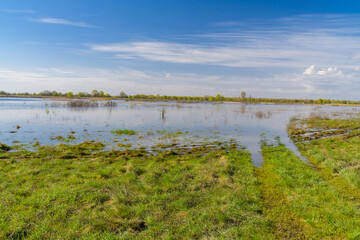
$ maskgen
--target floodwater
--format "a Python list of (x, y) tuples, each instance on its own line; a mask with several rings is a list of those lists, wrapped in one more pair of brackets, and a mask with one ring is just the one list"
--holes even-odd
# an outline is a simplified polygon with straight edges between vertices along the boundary
[[(262, 161), (260, 150), (260, 141), (263, 133), (269, 141), (279, 137), (281, 142), (300, 156), (295, 146), (287, 135), (286, 126), (292, 117), (305, 117), (312, 113), (323, 112), (329, 114), (338, 114), (359, 112), (360, 108), (304, 105), (278, 105), (227, 103), (220, 104), (216, 103), (139, 102), (115, 101), (118, 105), (110, 107), (100, 103), (99, 107), (76, 108), (67, 107), (66, 101), (58, 101), (30, 98), (0, 98), (0, 143), (30, 145), (38, 142), (42, 145), (53, 145), (65, 142), (75, 143), (92, 140), (103, 142), (110, 148), (118, 149), (117, 143), (127, 144), (131, 143), (133, 148), (143, 146), (148, 148), (159, 143), (166, 144), (173, 143), (184, 144), (188, 143), (192, 144), (217, 141), (233, 141), (245, 147), (251, 152), (254, 164), (258, 167)], [(125, 135), (117, 136), (110, 132), (117, 129), (130, 129), (138, 131), (137, 135), (131, 136)], [(63, 136), (60, 140), (54, 139), (58, 136)], [(71, 140), (70, 135), (76, 138)]]

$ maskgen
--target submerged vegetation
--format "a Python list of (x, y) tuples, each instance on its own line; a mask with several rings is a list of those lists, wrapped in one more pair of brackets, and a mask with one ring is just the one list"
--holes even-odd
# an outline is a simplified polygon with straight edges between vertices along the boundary
[(288, 131), (293, 141), (297, 142), (301, 142), (313, 140), (328, 137), (339, 135), (343, 135), (343, 138), (356, 136), (360, 135), (360, 118), (357, 116), (345, 116), (342, 118), (335, 118), (336, 116), (331, 118), (317, 114), (311, 114), (310, 118), (302, 119), (293, 118), (290, 122), (288, 126)]
[(117, 106), (117, 103), (114, 101), (109, 100), (105, 101), (100, 101), (84, 99), (73, 99), (73, 100), (61, 102), (61, 101), (52, 102), (51, 104), (48, 104), (52, 107), (60, 107), (79, 108), (86, 108), (105, 107), (113, 107)]

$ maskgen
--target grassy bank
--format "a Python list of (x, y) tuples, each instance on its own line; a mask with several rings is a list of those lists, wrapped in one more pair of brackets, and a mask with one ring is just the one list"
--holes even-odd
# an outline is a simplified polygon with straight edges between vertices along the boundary
[(327, 182), (318, 171), (311, 166), (303, 162), (289, 150), (282, 146), (273, 147), (269, 146), (263, 148), (264, 162), (263, 166), (256, 171), (259, 178), (262, 193), (264, 198), (266, 209), (265, 213), (275, 222), (276, 230), (276, 237), (280, 239), (353, 239), (360, 236), (360, 211), (357, 204), (350, 201), (345, 197), (335, 188)]
[(25, 237), (29, 239), (75, 239), (79, 238), (94, 239), (232, 239), (271, 239), (271, 224), (262, 214), (263, 205), (249, 153), (240, 150), (220, 151), (215, 150), (177, 155), (175, 150), (155, 156), (141, 150), (123, 151), (101, 151), (103, 144), (85, 143), (72, 146), (40, 147), (38, 151), (32, 152), (25, 151), (9, 152), (5, 148), (0, 154), (0, 239), (20, 239)]
[[(332, 119), (326, 118), (306, 119), (302, 119), (298, 126), (305, 126), (303, 131), (308, 131), (309, 128), (318, 129), (320, 133), (327, 129), (333, 129), (334, 135), (325, 135), (325, 138), (322, 138), (304, 142), (300, 141), (297, 145), (302, 154), (308, 158), (309, 160), (323, 176), (331, 184), (349, 198), (360, 203), (360, 136), (360, 119), (356, 117), (357, 118), (343, 119)], [(292, 129), (290, 129), (289, 133), (292, 133)]]

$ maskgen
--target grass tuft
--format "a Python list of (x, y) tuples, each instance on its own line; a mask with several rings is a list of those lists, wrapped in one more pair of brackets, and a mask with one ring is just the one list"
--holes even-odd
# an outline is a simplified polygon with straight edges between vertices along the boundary
[(134, 130), (126, 129), (118, 129), (116, 130), (112, 130), (111, 133), (118, 135), (135, 135), (138, 133)]

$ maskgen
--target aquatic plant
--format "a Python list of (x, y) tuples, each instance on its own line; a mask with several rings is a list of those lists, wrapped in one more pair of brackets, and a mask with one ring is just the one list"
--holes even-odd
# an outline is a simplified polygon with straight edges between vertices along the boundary
[(92, 107), (98, 107), (99, 105), (100, 104), (96, 101), (82, 100), (72, 100), (67, 102), (67, 106), (71, 108), (75, 108)]
[(111, 133), (118, 135), (135, 135), (138, 133), (134, 130), (126, 129), (118, 129), (116, 130), (112, 130)]
[(106, 107), (113, 107), (117, 106), (117, 102), (113, 101), (105, 101), (107, 102), (103, 105)]
[(8, 145), (0, 143), (0, 152), (5, 151), (10, 151), (11, 149), (12, 148), (8, 146)]

